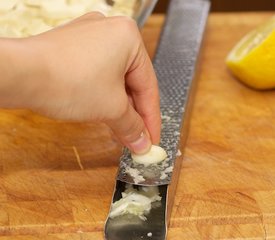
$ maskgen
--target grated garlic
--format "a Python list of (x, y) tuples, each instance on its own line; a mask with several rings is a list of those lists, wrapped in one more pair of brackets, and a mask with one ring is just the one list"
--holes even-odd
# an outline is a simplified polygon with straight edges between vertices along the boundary
[(149, 214), (152, 207), (152, 203), (156, 202), (161, 201), (161, 197), (159, 195), (158, 187), (155, 186), (151, 187), (146, 187), (144, 186), (139, 188), (139, 190), (133, 188), (132, 185), (128, 184), (127, 183), (125, 192), (122, 193), (122, 198), (112, 204), (110, 214), (110, 218), (114, 218), (120, 216), (128, 214), (138, 216), (141, 220), (145, 221), (147, 219), (145, 215)]

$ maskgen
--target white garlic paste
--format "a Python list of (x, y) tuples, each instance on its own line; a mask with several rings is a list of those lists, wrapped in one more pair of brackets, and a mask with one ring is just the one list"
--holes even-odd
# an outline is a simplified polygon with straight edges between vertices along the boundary
[(161, 201), (161, 197), (159, 195), (159, 191), (157, 186), (152, 186), (148, 187), (144, 186), (139, 188), (139, 190), (133, 188), (133, 186), (129, 184), (126, 185), (126, 189), (122, 194), (122, 198), (112, 204), (111, 209), (109, 216), (110, 218), (114, 218), (120, 216), (128, 214), (137, 216), (142, 220), (146, 221), (146, 215), (149, 214), (153, 203)]

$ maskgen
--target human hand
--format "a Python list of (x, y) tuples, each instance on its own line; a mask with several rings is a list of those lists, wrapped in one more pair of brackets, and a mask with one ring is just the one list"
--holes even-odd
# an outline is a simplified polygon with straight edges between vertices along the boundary
[(23, 71), (24, 81), (20, 88), (9, 102), (10, 106), (29, 108), (45, 115), (59, 119), (77, 121), (101, 121), (109, 125), (121, 142), (136, 153), (143, 153), (149, 150), (152, 143), (157, 144), (160, 138), (160, 120), (159, 97), (156, 77), (150, 60), (147, 54), (137, 27), (134, 21), (125, 17), (114, 17), (106, 18), (102, 14), (93, 12), (76, 19), (69, 23), (39, 35), (16, 41), (22, 54), (21, 61), (25, 68), (21, 72), (21, 80)]

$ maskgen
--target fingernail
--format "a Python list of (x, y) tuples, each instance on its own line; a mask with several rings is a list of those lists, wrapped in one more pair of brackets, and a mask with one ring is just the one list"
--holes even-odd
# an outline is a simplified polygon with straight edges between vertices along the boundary
[(129, 143), (129, 146), (130, 150), (137, 154), (141, 154), (145, 153), (149, 150), (151, 146), (151, 142), (147, 134), (142, 133), (138, 139), (136, 141)]

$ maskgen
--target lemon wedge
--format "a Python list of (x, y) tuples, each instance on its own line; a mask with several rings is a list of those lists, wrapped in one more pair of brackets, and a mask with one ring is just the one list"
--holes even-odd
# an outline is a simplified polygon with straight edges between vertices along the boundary
[(249, 33), (245, 36), (240, 41), (231, 51), (226, 59), (226, 63), (228, 67), (237, 78), (244, 83), (249, 86), (256, 89), (268, 89), (275, 88), (275, 17), (274, 17), (263, 25), (253, 31)]

